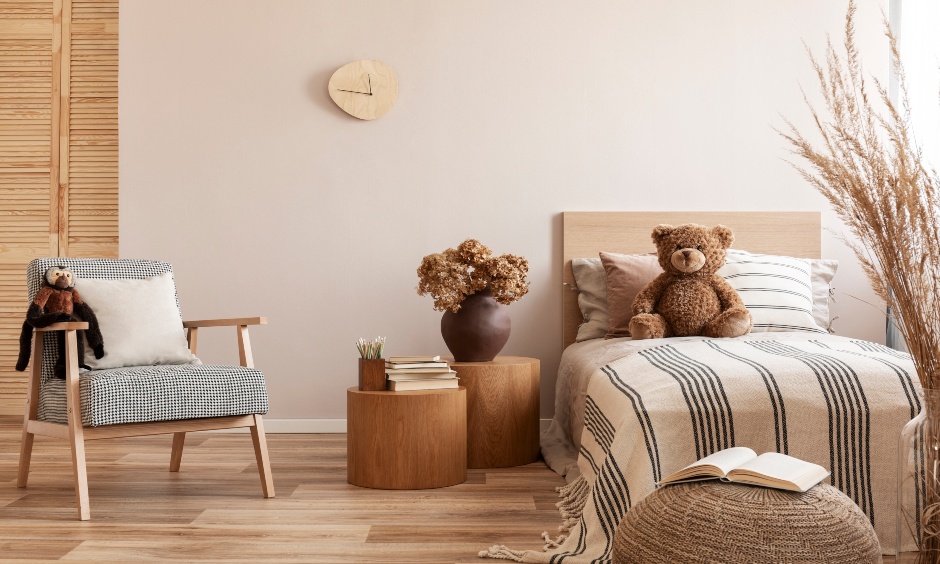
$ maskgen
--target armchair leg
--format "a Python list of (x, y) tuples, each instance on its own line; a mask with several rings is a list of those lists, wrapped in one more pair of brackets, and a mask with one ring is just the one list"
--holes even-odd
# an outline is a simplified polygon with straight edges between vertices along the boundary
[(17, 488), (23, 488), (27, 486), (28, 476), (30, 467), (32, 450), (34, 437), (34, 434), (28, 432), (24, 423), (24, 426), (21, 442), (21, 446), (17, 479)]
[(262, 418), (261, 414), (254, 415), (255, 425), (250, 428), (253, 443), (260, 477), (261, 481), (264, 498), (275, 498), (275, 492), (270, 467), (267, 447)]
[(77, 351), (77, 336), (74, 330), (65, 331), (65, 340), (67, 356), (66, 363), (66, 382), (68, 425), (79, 520), (90, 520), (90, 512), (85, 455), (82, 417), (81, 413), (80, 398), (79, 369)]
[(172, 448), (170, 464), (170, 472), (179, 472), (180, 468), (186, 433), (184, 432), (175, 432), (173, 436)]
[(32, 344), (33, 358), (29, 373), (27, 391), (27, 401), (24, 419), (19, 463), (16, 486), (20, 488), (26, 487), (27, 483), (31, 460), (31, 455), (35, 434), (28, 432), (29, 421), (38, 418), (39, 388), (41, 377), (41, 362), (44, 339), (44, 332), (34, 332)]
[(74, 477), (79, 520), (90, 520), (90, 507), (87, 480), (87, 476), (83, 435), (83, 431), (80, 425), (77, 429), (73, 429), (70, 420), (70, 438)]

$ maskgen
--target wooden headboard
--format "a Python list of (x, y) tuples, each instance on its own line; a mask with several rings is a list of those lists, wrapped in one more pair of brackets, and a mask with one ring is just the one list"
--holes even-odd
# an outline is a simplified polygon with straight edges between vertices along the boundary
[(563, 223), (563, 342), (564, 347), (574, 343), (582, 317), (578, 304), (571, 264), (572, 258), (597, 258), (600, 251), (633, 254), (655, 251), (651, 236), (652, 229), (659, 224), (671, 224), (696, 223), (708, 226), (723, 224), (733, 229), (735, 236), (734, 248), (757, 253), (776, 254), (807, 258), (820, 258), (821, 226), (820, 212), (563, 212)]

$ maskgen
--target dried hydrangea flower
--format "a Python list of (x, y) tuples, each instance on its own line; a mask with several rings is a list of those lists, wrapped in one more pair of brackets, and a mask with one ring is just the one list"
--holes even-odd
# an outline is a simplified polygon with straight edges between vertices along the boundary
[(490, 249), (475, 239), (467, 239), (455, 249), (449, 248), (443, 252), (425, 256), (417, 270), (419, 281), (417, 291), (419, 295), (431, 295), (434, 299), (434, 310), (458, 312), (465, 297), (489, 289), (498, 303), (509, 304), (518, 300), (528, 292), (528, 263), (525, 258), (509, 254), (494, 257)]
[(492, 256), (492, 251), (487, 247), (474, 239), (467, 239), (457, 247), (460, 258), (464, 263), (476, 270), (483, 270), (485, 266)]

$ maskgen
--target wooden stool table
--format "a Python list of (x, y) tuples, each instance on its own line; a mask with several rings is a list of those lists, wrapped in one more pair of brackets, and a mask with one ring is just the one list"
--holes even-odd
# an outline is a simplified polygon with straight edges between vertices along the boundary
[(451, 362), (451, 366), (457, 373), (461, 385), (467, 388), (468, 438), (468, 468), (496, 468), (527, 464), (537, 461), (540, 449), (539, 440), (540, 361), (535, 358), (499, 356), (489, 362)]
[(462, 387), (455, 389), (392, 392), (388, 391), (360, 391), (357, 386), (347, 389), (347, 481), (351, 484), (364, 487), (383, 489), (425, 489), (449, 486), (464, 482), (467, 477), (467, 456), (466, 389)]

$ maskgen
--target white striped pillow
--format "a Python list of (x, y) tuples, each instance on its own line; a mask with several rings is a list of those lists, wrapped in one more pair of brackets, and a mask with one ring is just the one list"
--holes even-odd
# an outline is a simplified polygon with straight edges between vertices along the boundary
[(828, 332), (817, 324), (813, 316), (813, 296), (811, 282), (811, 265), (809, 261), (785, 256), (752, 254), (744, 251), (728, 250), (726, 264), (716, 273), (725, 278), (738, 293), (752, 316), (753, 322), (752, 332), (799, 331), (823, 333)]

